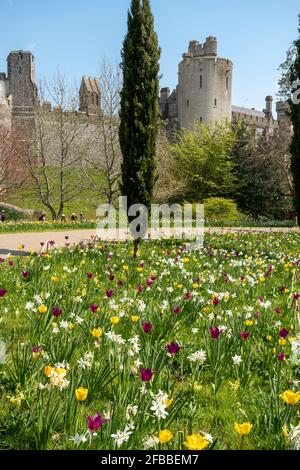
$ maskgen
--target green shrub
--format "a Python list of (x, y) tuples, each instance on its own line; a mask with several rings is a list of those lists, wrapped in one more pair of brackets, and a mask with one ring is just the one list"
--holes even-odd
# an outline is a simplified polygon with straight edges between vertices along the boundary
[(243, 214), (238, 211), (237, 205), (232, 199), (220, 198), (208, 198), (203, 201), (204, 205), (204, 211), (205, 219), (209, 221), (213, 221), (232, 222), (243, 219)]

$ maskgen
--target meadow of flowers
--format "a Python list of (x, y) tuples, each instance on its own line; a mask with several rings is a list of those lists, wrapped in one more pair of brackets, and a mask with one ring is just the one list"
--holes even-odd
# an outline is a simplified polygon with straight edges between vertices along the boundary
[(185, 245), (169, 241), (144, 241), (137, 260), (132, 259), (132, 244), (87, 244), (23, 258), (8, 258), (0, 262), (0, 338), (6, 345), (6, 360), (0, 367), (0, 449), (185, 449), (193, 450), (226, 449), (300, 449), (300, 322), (298, 305), (300, 298), (300, 239), (298, 234), (241, 234), (207, 235), (204, 248), (190, 252)]

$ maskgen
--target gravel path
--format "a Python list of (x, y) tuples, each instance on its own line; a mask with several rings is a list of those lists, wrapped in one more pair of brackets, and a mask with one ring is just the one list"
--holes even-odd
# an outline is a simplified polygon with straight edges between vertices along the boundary
[[(66, 243), (73, 245), (85, 240), (89, 240), (96, 235), (96, 230), (65, 230), (67, 231), (47, 232), (21, 233), (5, 234), (0, 234), (0, 255), (4, 256), (8, 254), (17, 255), (28, 254), (31, 250), (35, 251), (39, 251), (42, 249), (41, 242), (45, 243), (49, 241), (55, 241), (55, 245), (58, 247), (65, 246)], [(230, 232), (255, 233), (255, 232), (272, 233), (287, 233), (296, 232), (300, 233), (299, 229), (293, 228), (222, 228), (205, 228), (205, 233), (218, 233), (222, 234)], [(111, 239), (115, 238), (113, 232), (110, 233)], [(126, 238), (123, 230), (122, 234), (124, 239)], [(23, 248), (19, 247), (23, 244)]]

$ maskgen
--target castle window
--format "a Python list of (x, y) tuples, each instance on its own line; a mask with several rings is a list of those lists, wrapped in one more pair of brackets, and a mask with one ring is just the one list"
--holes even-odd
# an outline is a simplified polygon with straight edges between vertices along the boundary
[(217, 100), (215, 97), (214, 102), (214, 107), (217, 107)]
[(228, 92), (229, 88), (229, 78), (227, 75), (226, 80), (226, 89)]
[(203, 77), (204, 76), (200, 75), (200, 88), (202, 88), (203, 84)]
[(189, 109), (189, 100), (187, 100), (187, 106)]
[(200, 118), (200, 123), (204, 122), (203, 121), (202, 115)]

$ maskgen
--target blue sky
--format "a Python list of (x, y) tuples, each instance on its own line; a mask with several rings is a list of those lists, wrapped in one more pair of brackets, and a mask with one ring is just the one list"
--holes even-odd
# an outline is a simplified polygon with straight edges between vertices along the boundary
[[(176, 87), (178, 64), (183, 52), (187, 50), (189, 40), (196, 39), (203, 43), (206, 36), (213, 35), (218, 38), (220, 56), (231, 59), (234, 63), (233, 96), (233, 104), (263, 109), (265, 95), (276, 93), (279, 74), (277, 70), (291, 42), (297, 35), (297, 15), (300, 11), (299, 0), (212, 0), (152, 0), (152, 6), (155, 17), (156, 28), (162, 49), (161, 68), (162, 77), (161, 86)], [(79, 81), (82, 75), (97, 76), (102, 58), (119, 63), (121, 46), (126, 29), (127, 11), (131, 0), (0, 0), (1, 14), (0, 41), (0, 71), (6, 71), (6, 58), (10, 50), (22, 49), (32, 51), (36, 57), (38, 77), (52, 77), (59, 67), (71, 80)]]

